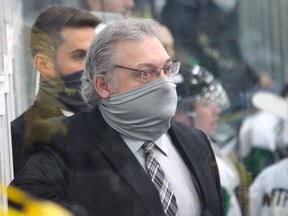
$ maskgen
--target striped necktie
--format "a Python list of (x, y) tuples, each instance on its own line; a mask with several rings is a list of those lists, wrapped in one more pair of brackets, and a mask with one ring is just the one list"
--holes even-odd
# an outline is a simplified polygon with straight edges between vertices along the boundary
[(177, 211), (178, 209), (175, 197), (170, 184), (154, 155), (154, 143), (152, 142), (147, 142), (149, 141), (145, 142), (143, 146), (146, 157), (146, 166), (149, 173), (151, 177), (152, 181), (159, 192), (163, 208), (166, 216), (173, 216), (177, 215)]

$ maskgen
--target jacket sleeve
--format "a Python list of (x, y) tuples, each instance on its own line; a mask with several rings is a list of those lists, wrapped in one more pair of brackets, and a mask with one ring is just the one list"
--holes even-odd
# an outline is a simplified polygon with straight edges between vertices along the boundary
[(67, 193), (67, 189), (69, 186), (68, 176), (70, 171), (66, 164), (57, 153), (50, 148), (46, 146), (41, 146), (36, 149), (31, 155), (29, 159), (23, 168), (15, 177), (11, 183), (11, 185), (20, 189), (37, 198), (42, 199), (47, 199), (55, 202), (60, 204), (69, 210), (75, 215), (79, 215), (84, 216), (88, 215), (87, 211), (83, 208), (79, 206), (69, 204), (69, 197)]

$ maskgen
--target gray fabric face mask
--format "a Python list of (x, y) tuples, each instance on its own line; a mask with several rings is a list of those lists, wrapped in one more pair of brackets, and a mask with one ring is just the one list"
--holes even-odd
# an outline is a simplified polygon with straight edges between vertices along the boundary
[(107, 100), (100, 99), (98, 106), (103, 116), (103, 117), (110, 126), (121, 134), (125, 135), (133, 139), (148, 141), (153, 141), (157, 139), (165, 133), (166, 133), (170, 126), (170, 121), (175, 113), (177, 102), (176, 86), (171, 79), (164, 77), (134, 89), (121, 93), (113, 95)]

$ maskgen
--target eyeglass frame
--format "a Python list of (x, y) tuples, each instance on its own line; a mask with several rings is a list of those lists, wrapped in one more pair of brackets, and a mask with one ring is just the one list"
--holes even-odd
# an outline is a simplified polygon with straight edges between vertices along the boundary
[(147, 72), (151, 75), (152, 74), (159, 74), (162, 69), (167, 76), (169, 76), (170, 75), (167, 75), (167, 71), (167, 67), (171, 66), (172, 67), (173, 63), (177, 67), (175, 71), (171, 73), (171, 76), (178, 74), (180, 68), (181, 62), (177, 60), (174, 59), (170, 60), (172, 63), (168, 65), (164, 65), (162, 68), (153, 68), (142, 70), (132, 68), (124, 66), (119, 65), (117, 64), (112, 67), (115, 68), (120, 68), (128, 70), (137, 72), (137, 76), (139, 74), (141, 74), (140, 79), (143, 81), (145, 81), (145, 78), (143, 78), (143, 73)]

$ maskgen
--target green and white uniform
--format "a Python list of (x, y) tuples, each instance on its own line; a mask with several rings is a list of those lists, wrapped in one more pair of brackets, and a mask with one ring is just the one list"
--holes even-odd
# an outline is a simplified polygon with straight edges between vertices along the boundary
[(238, 171), (236, 167), (233, 163), (228, 156), (224, 155), (219, 148), (212, 143), (212, 145), (215, 155), (220, 177), (222, 197), (223, 199), (225, 216), (242, 216), (241, 211), (235, 192), (235, 190), (240, 183), (240, 179)]
[(243, 162), (248, 171), (251, 172), (253, 179), (266, 167), (274, 163), (276, 159), (277, 136), (279, 128), (279, 118), (273, 114), (268, 112), (260, 111), (248, 117), (243, 121), (239, 134), (239, 156)]
[(255, 180), (250, 187), (249, 192), (250, 212), (250, 216), (288, 216), (288, 158), (286, 158), (273, 165), (270, 166), (265, 169), (257, 176)]

